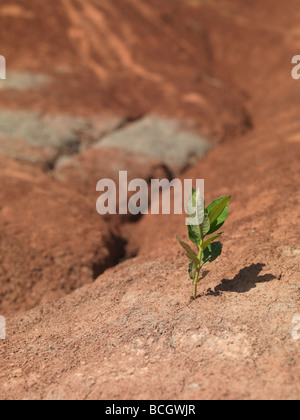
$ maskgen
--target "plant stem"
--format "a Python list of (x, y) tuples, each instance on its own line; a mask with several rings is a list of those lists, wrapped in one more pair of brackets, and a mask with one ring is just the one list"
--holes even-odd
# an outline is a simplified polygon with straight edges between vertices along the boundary
[(196, 274), (194, 282), (193, 296), (193, 300), (195, 300), (197, 296), (197, 288), (198, 282), (200, 271), (200, 269), (196, 271)]
[(200, 245), (200, 249), (198, 258), (200, 262), (200, 265), (198, 270), (196, 270), (196, 275), (194, 281), (193, 297), (194, 301), (197, 297), (197, 288), (199, 280), (199, 277), (201, 268), (202, 250)]

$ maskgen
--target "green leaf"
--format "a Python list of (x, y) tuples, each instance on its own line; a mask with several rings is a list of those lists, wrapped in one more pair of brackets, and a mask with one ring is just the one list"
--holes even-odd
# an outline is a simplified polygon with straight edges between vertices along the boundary
[(196, 269), (194, 263), (191, 261), (189, 264), (188, 272), (189, 274), (190, 279), (194, 281), (196, 276)]
[(201, 195), (200, 188), (196, 191), (193, 187), (192, 189), (192, 193), (188, 201), (187, 207), (187, 211), (189, 215), (189, 219), (191, 223), (191, 225), (198, 226), (199, 226), (203, 223), (205, 215), (205, 206), (204, 199)]
[(230, 197), (228, 196), (223, 196), (221, 197), (216, 199), (211, 202), (206, 208), (206, 209), (208, 212), (209, 213), (211, 212), (212, 208), (222, 200), (227, 197)]
[(196, 191), (193, 187), (192, 189), (191, 196), (189, 197), (187, 205), (187, 212), (190, 218), (194, 216), (195, 215), (196, 197)]
[(232, 196), (224, 196), (226, 197), (221, 197), (215, 200), (207, 206), (207, 211), (209, 215), (211, 224), (210, 229), (208, 233), (208, 235), (212, 234), (219, 230), (222, 227), (228, 216), (229, 208), (229, 204), (231, 197)]
[(223, 246), (220, 242), (216, 242), (211, 244), (203, 251), (201, 261), (201, 266), (205, 264), (210, 263), (214, 261), (221, 255)]
[(202, 238), (206, 235), (210, 228), (210, 223), (207, 211), (206, 212), (205, 207), (204, 198), (202, 197), (199, 188), (197, 191), (192, 187), (192, 193), (188, 201), (187, 210), (189, 215), (189, 219), (187, 223), (189, 236), (190, 240), (199, 248), (201, 243)]
[(219, 234), (216, 234), (211, 237), (204, 242), (202, 243), (201, 248), (203, 251), (214, 241), (223, 234), (221, 233), (217, 233)]
[(227, 196), (222, 198), (210, 209), (209, 214), (209, 218), (212, 225), (220, 216), (223, 212), (227, 206), (231, 198), (231, 196)]
[(200, 262), (197, 255), (193, 249), (187, 244), (185, 242), (181, 241), (178, 235), (176, 237), (179, 243), (186, 252), (188, 258), (192, 261), (196, 268), (198, 268), (200, 264)]
[(201, 239), (200, 227), (199, 226), (187, 225), (188, 230), (189, 238), (198, 248), (200, 247)]
[(208, 233), (210, 229), (210, 221), (209, 216), (207, 211), (205, 211), (205, 214), (204, 219), (201, 225), (200, 224), (201, 237), (204, 238)]

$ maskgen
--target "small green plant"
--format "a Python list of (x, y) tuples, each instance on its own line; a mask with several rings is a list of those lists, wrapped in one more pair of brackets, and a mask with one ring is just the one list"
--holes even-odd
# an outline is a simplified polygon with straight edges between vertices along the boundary
[(192, 193), (187, 206), (189, 217), (187, 224), (189, 239), (197, 248), (197, 253), (186, 243), (182, 241), (177, 234), (177, 239), (179, 243), (185, 251), (189, 261), (189, 265), (188, 272), (194, 286), (191, 295), (192, 300), (197, 298), (197, 290), (198, 284), (209, 274), (208, 270), (202, 270), (203, 266), (216, 260), (222, 254), (222, 244), (219, 242), (215, 242), (223, 233), (216, 233), (223, 225), (228, 216), (230, 196), (221, 197), (215, 200), (205, 208), (204, 198), (201, 195), (200, 191), (193, 188)]

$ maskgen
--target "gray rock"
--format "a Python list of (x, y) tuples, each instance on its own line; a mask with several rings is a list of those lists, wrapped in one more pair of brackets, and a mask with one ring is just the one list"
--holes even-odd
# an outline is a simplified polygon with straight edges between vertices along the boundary
[(84, 126), (84, 120), (76, 118), (61, 116), (43, 116), (38, 113), (27, 111), (22, 112), (8, 111), (0, 112), (0, 136), (7, 137), (14, 139), (22, 139), (32, 146), (45, 146), (57, 149), (66, 148), (74, 150), (78, 148), (79, 142), (78, 131)]
[(6, 76), (6, 80), (0, 80), (0, 89), (12, 89), (20, 91), (31, 89), (36, 89), (43, 85), (51, 83), (53, 81), (52, 77), (45, 74), (26, 72), (8, 71)]
[[(42, 163), (49, 165), (53, 165), (54, 161), (61, 156), (72, 155), (84, 150), (92, 145), (108, 133), (117, 128), (124, 122), (121, 118), (108, 118), (100, 117), (86, 118), (62, 115), (44, 115), (37, 112), (27, 111), (2, 111), (0, 114), (0, 153), (6, 155), (29, 161), (38, 161), (39, 156)], [(44, 162), (45, 156), (51, 161)], [(35, 158), (31, 159), (31, 154)]]
[(205, 155), (212, 147), (211, 143), (194, 132), (187, 129), (178, 121), (155, 117), (146, 117), (137, 122), (133, 123), (122, 129), (118, 130), (102, 139), (97, 146), (102, 147), (114, 147), (151, 156), (160, 159), (176, 175)]

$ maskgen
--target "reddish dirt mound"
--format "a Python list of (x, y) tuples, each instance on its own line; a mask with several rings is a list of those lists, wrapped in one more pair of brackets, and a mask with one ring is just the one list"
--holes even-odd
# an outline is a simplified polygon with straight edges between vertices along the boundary
[[(239, 140), (224, 144), (185, 176), (201, 176), (202, 171), (213, 167), (216, 171), (206, 178), (211, 192), (222, 194), (229, 191), (234, 193), (230, 217), (225, 229), (223, 257), (213, 265), (211, 273), (200, 288), (201, 298), (194, 302), (189, 302), (188, 293), (191, 287), (187, 274), (186, 261), (174, 238), (176, 232), (184, 233), (183, 218), (146, 216), (139, 224), (138, 242), (145, 254), (108, 271), (93, 284), (58, 302), (41, 306), (29, 313), (10, 318), (8, 324), (8, 338), (2, 347), (2, 394), (4, 398), (85, 399), (187, 398), (254, 399), (293, 399), (299, 397), (299, 341), (292, 339), (293, 318), (299, 309), (299, 250), (298, 235), (299, 215), (293, 211), (299, 204), (299, 197), (295, 192), (299, 157), (290, 146), (296, 136), (289, 128), (295, 126), (296, 120), (285, 120), (286, 131), (279, 135), (270, 127), (267, 133), (258, 131), (243, 140), (249, 145), (248, 152)], [(260, 191), (259, 180), (264, 175), (264, 189)], [(281, 177), (278, 167), (285, 171), (286, 178)], [(13, 366), (8, 372), (5, 365)]]
[(199, 6), (191, 1), (153, 0), (149, 3), (132, 0), (101, 1), (65, 0), (47, 4), (43, 9), (43, 19), (41, 19), (40, 2), (35, 0), (29, 4), (23, 0), (18, 0), (16, 7), (0, 9), (1, 22), (0, 35), (2, 40), (1, 52), (13, 70), (36, 72), (52, 76), (55, 81), (55, 90), (51, 83), (30, 91), (19, 92), (13, 95), (8, 91), (1, 92), (1, 107), (34, 109), (83, 115), (104, 114), (122, 115), (133, 118), (150, 113), (197, 119), (199, 126), (205, 135), (209, 134), (211, 138), (220, 139), (225, 134), (232, 134), (248, 128), (249, 120), (243, 104), (243, 95), (230, 83), (230, 72), (228, 68), (224, 79), (226, 60), (220, 70), (214, 58), (210, 37), (211, 26), (215, 20), (215, 12)]
[(114, 233), (112, 229), (102, 220), (97, 215), (94, 208), (88, 200), (61, 186), (38, 170), (29, 169), (2, 158), (0, 174), (1, 186), (0, 198), (1, 204), (0, 235), (0, 310), (2, 315), (31, 308), (42, 301), (60, 297), (85, 284), (90, 283), (102, 272), (108, 267), (114, 264), (123, 254), (124, 241)]

